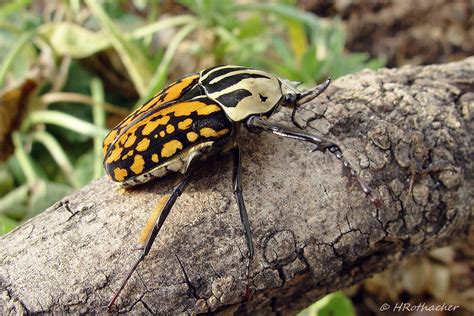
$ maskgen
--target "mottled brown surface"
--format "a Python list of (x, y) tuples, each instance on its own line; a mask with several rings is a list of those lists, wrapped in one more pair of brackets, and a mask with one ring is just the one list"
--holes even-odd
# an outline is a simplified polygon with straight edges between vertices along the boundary
[[(339, 143), (349, 159), (382, 197), (386, 206), (379, 209), (370, 204), (358, 189), (348, 190), (339, 162), (329, 154), (308, 153), (311, 146), (271, 135), (254, 136), (244, 131), (241, 135), (243, 154), (243, 186), (256, 246), (256, 257), (251, 266), (252, 300), (244, 303), (246, 247), (237, 207), (231, 192), (231, 163), (228, 157), (218, 157), (197, 173), (198, 177), (178, 201), (148, 257), (132, 278), (118, 302), (121, 311), (164, 313), (219, 311), (259, 314), (294, 313), (325, 293), (353, 284), (410, 254), (449, 242), (465, 231), (470, 221), (473, 203), (472, 116), (474, 109), (474, 57), (457, 63), (424, 67), (406, 67), (396, 70), (367, 71), (337, 79), (316, 104), (308, 105), (299, 112), (299, 121), (307, 120), (311, 132), (324, 134)], [(124, 194), (107, 179), (101, 178), (65, 199), (1, 239), (0, 248), (1, 313), (66, 311), (73, 312), (103, 312), (105, 306), (138, 253), (134, 252), (138, 233), (160, 197), (172, 187), (176, 180), (172, 177)], [(274, 118), (289, 124), (289, 111), (285, 110)]]
[(356, 1), (336, 0), (331, 1), (299, 0), (300, 6), (322, 17), (333, 16), (339, 16), (343, 21), (347, 35), (347, 42), (346, 46), (350, 51), (369, 52), (372, 56), (385, 57), (390, 68), (408, 64), (431, 64), (459, 60), (474, 55), (474, 3), (470, 0), (453, 0), (384, 1), (360, 0)]

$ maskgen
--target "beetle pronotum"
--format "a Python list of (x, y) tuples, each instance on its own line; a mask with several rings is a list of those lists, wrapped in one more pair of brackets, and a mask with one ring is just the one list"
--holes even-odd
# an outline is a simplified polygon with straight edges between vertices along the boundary
[(189, 75), (171, 84), (126, 118), (108, 134), (104, 141), (104, 166), (111, 179), (125, 188), (146, 182), (154, 178), (162, 177), (171, 172), (180, 172), (187, 175), (170, 193), (160, 200), (160, 204), (151, 220), (150, 227), (141, 238), (145, 243), (142, 252), (107, 307), (112, 306), (134, 271), (146, 256), (177, 198), (184, 190), (191, 176), (193, 163), (197, 160), (203, 160), (218, 152), (230, 150), (233, 157), (233, 191), (237, 201), (244, 230), (249, 254), (249, 262), (253, 258), (254, 250), (250, 225), (244, 202), (241, 184), (241, 168), (240, 149), (235, 139), (238, 124), (242, 124), (253, 133), (268, 132), (284, 137), (311, 143), (315, 145), (314, 149), (323, 152), (328, 151), (338, 158), (351, 178), (355, 180), (373, 203), (378, 204), (378, 199), (367, 184), (362, 180), (344, 157), (338, 145), (330, 141), (297, 129), (290, 128), (267, 120), (281, 105), (293, 106), (291, 118), (294, 125), (300, 128), (295, 119), (296, 108), (314, 99), (328, 87), (330, 79), (310, 90), (299, 90), (297, 82), (281, 79), (259, 70), (236, 66), (225, 65), (206, 69), (196, 74)]

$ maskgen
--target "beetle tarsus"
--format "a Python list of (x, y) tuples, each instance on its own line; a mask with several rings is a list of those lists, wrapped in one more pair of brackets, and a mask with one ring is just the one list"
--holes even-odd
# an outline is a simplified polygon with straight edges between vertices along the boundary
[(341, 162), (347, 174), (351, 181), (356, 181), (361, 189), (366, 195), (371, 202), (378, 208), (381, 206), (381, 202), (370, 187), (358, 174), (353, 168), (349, 162), (343, 156), (342, 152), (338, 146), (334, 144), (333, 146), (329, 148), (329, 151), (335, 155)]

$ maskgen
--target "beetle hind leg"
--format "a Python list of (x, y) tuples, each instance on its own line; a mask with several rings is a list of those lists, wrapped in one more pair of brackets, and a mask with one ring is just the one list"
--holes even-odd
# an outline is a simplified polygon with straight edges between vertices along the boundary
[[(153, 213), (156, 215), (152, 230), (145, 227), (142, 233), (145, 235), (139, 238), (144, 242), (141, 255), (139, 256), (123, 281), (119, 289), (115, 294), (107, 306), (108, 311), (110, 311), (121, 292), (125, 287), (133, 273), (137, 268), (139, 264), (143, 261), (149, 252), (160, 230), (178, 197), (181, 195), (190, 179), (192, 174), (190, 173), (174, 187), (171, 193), (166, 195), (160, 199), (156, 209)], [(150, 223), (150, 219), (146, 226)]]

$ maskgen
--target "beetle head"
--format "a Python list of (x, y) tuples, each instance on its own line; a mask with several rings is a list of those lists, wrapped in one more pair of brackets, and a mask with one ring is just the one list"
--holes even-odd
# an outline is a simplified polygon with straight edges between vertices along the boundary
[(291, 104), (295, 103), (298, 99), (298, 97), (303, 91), (297, 87), (301, 85), (301, 82), (284, 79), (279, 78), (281, 84), (281, 88), (283, 97), (283, 102), (286, 104)]
[(295, 121), (295, 115), (297, 108), (303, 104), (307, 103), (311, 101), (321, 94), (329, 85), (331, 80), (329, 78), (323, 83), (309, 90), (305, 89), (299, 89), (298, 86), (302, 83), (300, 82), (292, 81), (284, 79), (280, 79), (282, 92), (283, 96), (283, 104), (293, 107), (291, 118), (294, 125), (299, 128), (303, 128)]

